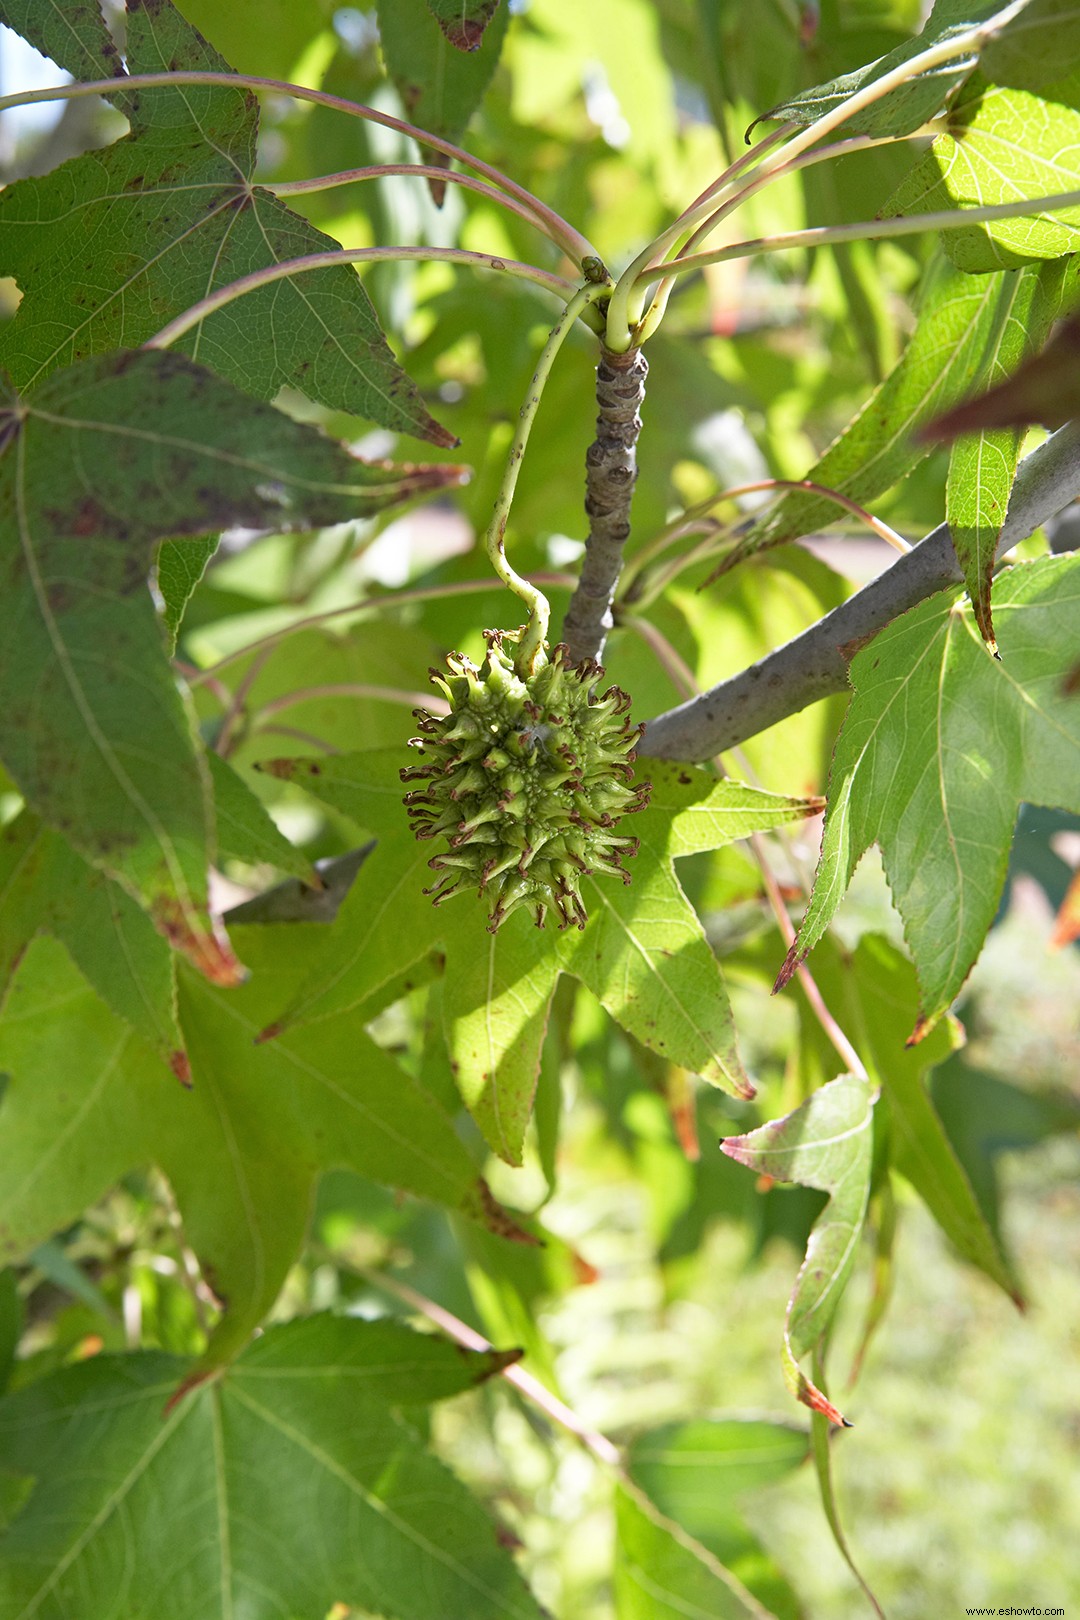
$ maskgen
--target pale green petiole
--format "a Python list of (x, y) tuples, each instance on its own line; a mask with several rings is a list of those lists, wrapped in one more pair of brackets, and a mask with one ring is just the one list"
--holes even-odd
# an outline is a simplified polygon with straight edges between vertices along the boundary
[(131, 75), (22, 92), (0, 97), (0, 112), (16, 107), (58, 100), (70, 100), (90, 96), (122, 95), (134, 90), (184, 85), (206, 85), (271, 91), (323, 106), (399, 132), (451, 159), (456, 160), (526, 206), (561, 249), (578, 265), (596, 252), (591, 243), (554, 210), (492, 165), (486, 164), (455, 144), (383, 111), (326, 92), (267, 77), (210, 71), (184, 70), (168, 73)]
[(141, 346), (147, 349), (164, 349), (183, 336), (203, 320), (246, 294), (271, 283), (302, 273), (340, 264), (411, 261), (440, 261), (494, 270), (532, 282), (564, 300), (574, 300), (574, 284), (551, 272), (516, 261), (469, 250), (426, 246), (402, 246), (335, 250), (302, 256), (262, 268), (219, 288), (177, 316)]
[(522, 407), (490, 523), (485, 535), (486, 551), (496, 574), (529, 609), (529, 618), (516, 649), (514, 660), (518, 674), (526, 677), (532, 673), (543, 651), (550, 620), (550, 605), (543, 591), (516, 573), (507, 560), (504, 545), (506, 527), (522, 461), (543, 392), (558, 351), (579, 316), (597, 300), (610, 294), (611, 281), (588, 282), (577, 290), (549, 335), (541, 352)]
[[(971, 55), (974, 63), (981, 46), (1022, 9), (1027, 0), (1015, 0), (1013, 5), (987, 22), (949, 40), (941, 41), (864, 86), (762, 159), (754, 180), (772, 175), (837, 128), (899, 86), (951, 61)], [(609, 303), (605, 344), (612, 352), (625, 353), (640, 337), (638, 330), (645, 312), (648, 286), (672, 267), (653, 264), (664, 238), (658, 238), (621, 275)], [(711, 204), (703, 201), (682, 217), (680, 236), (706, 216)], [(692, 262), (694, 268), (720, 260), (698, 254)], [(715, 206), (722, 184), (718, 181), (709, 201)], [(850, 240), (854, 237), (826, 238), (822, 240)], [(732, 178), (732, 170), (721, 181)]]
[(931, 229), (950, 230), (993, 221), (1037, 215), (1042, 212), (1080, 206), (1080, 189), (1008, 203), (969, 208), (964, 207), (890, 219), (867, 221), (832, 227), (816, 227), (742, 242), (675, 260), (642, 276), (643, 283), (655, 279), (661, 268), (665, 278), (701, 269), (708, 265), (790, 247), (811, 247), (829, 243), (866, 240), (918, 233)]

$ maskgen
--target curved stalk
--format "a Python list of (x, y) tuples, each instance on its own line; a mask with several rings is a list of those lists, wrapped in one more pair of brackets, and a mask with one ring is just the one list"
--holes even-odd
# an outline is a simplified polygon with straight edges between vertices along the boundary
[(619, 277), (609, 305), (604, 346), (614, 353), (622, 353), (631, 346), (630, 329), (630, 303), (633, 288), (638, 276), (650, 268), (656, 260), (687, 235), (704, 211), (711, 207), (720, 192), (748, 167), (759, 162), (763, 154), (788, 136), (796, 125), (784, 124), (750, 151), (740, 157), (700, 194), (676, 220), (644, 248)]
[(545, 235), (559, 246), (547, 222), (530, 207), (482, 180), (434, 165), (403, 163), (371, 165), (306, 179), (281, 182), (260, 182), (261, 187), (279, 198), (325, 191), (339, 186), (392, 176), (410, 176), (452, 183), (482, 196), (505, 208)]
[(526, 677), (533, 672), (542, 654), (550, 620), (550, 603), (539, 588), (516, 573), (506, 558), (504, 544), (506, 527), (521, 464), (543, 392), (557, 353), (579, 315), (594, 302), (610, 293), (611, 283), (606, 280), (602, 282), (587, 282), (578, 289), (549, 335), (541, 352), (522, 407), (490, 524), (485, 536), (487, 554), (497, 575), (529, 608), (529, 619), (523, 631), (515, 653), (515, 666), (519, 674)]
[(564, 299), (574, 300), (574, 284), (552, 273), (517, 261), (463, 249), (401, 246), (380, 248), (342, 249), (307, 255), (268, 266), (237, 279), (203, 298), (176, 317), (141, 346), (145, 349), (165, 349), (204, 319), (251, 291), (297, 274), (338, 264), (413, 261), (439, 261), (476, 266), (506, 273), (534, 283)]
[(56, 100), (65, 100), (176, 85), (205, 85), (271, 91), (326, 107), (389, 128), (464, 165), (531, 209), (547, 226), (552, 237), (573, 261), (579, 264), (586, 258), (597, 256), (593, 245), (558, 213), (493, 166), (483, 162), (455, 144), (383, 111), (329, 93), (262, 76), (192, 70), (161, 74), (137, 74), (22, 92), (0, 98), (0, 113), (11, 108)]
[[(1027, 0), (1014, 0), (1013, 4), (987, 22), (947, 41), (940, 41), (861, 88), (760, 161), (759, 176), (766, 179), (831, 132), (899, 86), (970, 53), (975, 61), (980, 47), (1021, 10)], [(659, 250), (661, 236), (633, 262), (619, 279), (609, 307), (605, 345), (619, 353), (632, 345), (645, 311), (645, 290), (654, 277), (647, 273)], [(703, 215), (708, 204), (702, 203), (692, 208), (683, 220), (683, 230)], [(720, 262), (698, 255), (694, 267), (706, 262)], [(717, 195), (725, 177), (721, 177), (713, 196)], [(787, 134), (792, 126), (784, 125), (781, 133)]]
[[(769, 478), (728, 488), (689, 509), (658, 535), (635, 558), (636, 567), (627, 582), (620, 599), (624, 604), (644, 607), (650, 604), (678, 574), (709, 555), (715, 544), (717, 530), (712, 527), (706, 530), (698, 527), (714, 507), (725, 501), (747, 494), (766, 491), (811, 493), (831, 501), (858, 518), (895, 550), (903, 554), (911, 550), (910, 544), (889, 525), (852, 499), (838, 491), (810, 480), (790, 480)], [(647, 583), (643, 579), (646, 565), (676, 541), (698, 532), (704, 533), (707, 538)], [(706, 580), (701, 588), (711, 582)]]
[[(825, 161), (884, 145), (895, 145), (899, 140), (924, 139), (938, 133), (932, 122), (909, 135), (898, 137), (856, 136), (798, 156), (768, 172), (756, 172), (699, 225), (676, 255), (674, 262), (679, 262), (710, 235), (724, 219), (772, 181)], [(671, 292), (675, 285), (674, 277), (668, 272), (661, 281), (640, 324), (639, 341), (645, 343), (662, 321)], [(658, 276), (661, 267), (655, 266)]]
[[(232, 696), (219, 679), (221, 671), (236, 662), (273, 646), (292, 635), (351, 615), (397, 609), (404, 606), (451, 597), (482, 593), (491, 589), (491, 580), (486, 578), (446, 583), (442, 585), (405, 589), (383, 597), (370, 597), (358, 602), (305, 615), (226, 654), (205, 669), (199, 669), (177, 659), (173, 661), (190, 688), (205, 684), (224, 705)], [(572, 588), (576, 582), (574, 575), (559, 573), (537, 573), (532, 577), (535, 585), (553, 588)], [(425, 696), (424, 703), (429, 707), (432, 700)]]
[[(792, 247), (813, 246), (827, 243), (868, 240), (919, 233), (931, 229), (948, 230), (1005, 219), (1018, 218), (1063, 208), (1080, 206), (1080, 189), (1011, 203), (945, 210), (891, 219), (867, 221), (832, 227), (815, 227), (769, 237), (751, 239), (719, 249), (671, 261), (663, 267), (665, 275), (675, 276), (728, 260)], [(656, 270), (646, 273), (645, 280), (655, 279)]]

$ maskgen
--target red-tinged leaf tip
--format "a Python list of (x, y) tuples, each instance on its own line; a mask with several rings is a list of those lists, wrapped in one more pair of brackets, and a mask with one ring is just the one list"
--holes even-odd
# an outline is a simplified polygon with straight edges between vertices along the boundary
[(849, 1428), (854, 1426), (852, 1422), (844, 1417), (840, 1411), (805, 1375), (801, 1375), (797, 1398), (809, 1408), (822, 1414), (836, 1427)]
[(746, 1100), (751, 1100), (755, 1098), (757, 1094), (757, 1088), (753, 1082), (746, 1078), (738, 1078), (734, 1084), (734, 1088), (738, 1096)]
[(600, 1280), (600, 1271), (575, 1250), (572, 1250), (570, 1256), (571, 1264), (576, 1285), (583, 1286), (592, 1286)]
[(523, 1244), (527, 1246), (543, 1247), (541, 1240), (520, 1226), (496, 1200), (483, 1178), (478, 1178), (472, 1195), (463, 1206), (466, 1213), (480, 1220), (491, 1232), (509, 1241)]
[(772, 994), (778, 994), (785, 988), (790, 981), (802, 959), (797, 939), (792, 944), (787, 953), (772, 988)]
[(277, 1038), (282, 1032), (284, 1026), (282, 1021), (276, 1021), (269, 1024), (255, 1036), (253, 1044), (259, 1045)]
[(215, 919), (195, 914), (173, 896), (160, 896), (152, 907), (151, 916), (158, 930), (175, 950), (184, 955), (196, 970), (212, 984), (225, 988), (235, 988), (246, 981), (247, 971), (235, 955), (225, 933)]
[(919, 1044), (933, 1030), (936, 1020), (921, 1014), (905, 1043), (905, 1049), (910, 1049)]
[(172, 1072), (180, 1083), (186, 1089), (192, 1089), (193, 1084), (189, 1056), (183, 1049), (176, 1049), (169, 1056), (169, 1066)]

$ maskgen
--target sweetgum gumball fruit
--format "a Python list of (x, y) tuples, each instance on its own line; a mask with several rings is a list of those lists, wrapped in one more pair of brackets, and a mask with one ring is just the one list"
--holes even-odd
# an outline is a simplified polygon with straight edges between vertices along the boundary
[(448, 675), (432, 669), (432, 681), (445, 696), (451, 712), (441, 717), (415, 710), (422, 736), (411, 740), (425, 763), (401, 771), (402, 781), (424, 781), (404, 798), (418, 840), (445, 838), (445, 846), (427, 864), (442, 876), (429, 890), (436, 905), (472, 887), (490, 899), (489, 931), (494, 932), (517, 909), (528, 906), (541, 928), (551, 908), (562, 926), (585, 927), (587, 916), (579, 888), (582, 876), (605, 874), (631, 880), (621, 861), (637, 853), (639, 841), (616, 832), (619, 819), (646, 806), (650, 784), (633, 785), (634, 746), (644, 730), (628, 722), (629, 697), (616, 686), (594, 696), (603, 668), (591, 659), (574, 666), (561, 643), (526, 678), (518, 674), (507, 648), (515, 645), (514, 635), (485, 631), (489, 649), (481, 668), (457, 652), (447, 657)]

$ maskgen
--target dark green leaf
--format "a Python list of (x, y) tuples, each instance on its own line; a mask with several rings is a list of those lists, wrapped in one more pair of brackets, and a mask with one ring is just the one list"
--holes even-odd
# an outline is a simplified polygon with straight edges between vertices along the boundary
[(1037, 91), (1059, 79), (1062, 71), (1080, 58), (1080, 4), (1075, 0), (1029, 0), (1022, 12), (995, 38), (989, 42), (980, 57), (980, 68), (993, 82)]
[[(794, 96), (759, 117), (755, 122), (789, 120), (806, 125), (834, 109), (851, 95), (938, 43), (946, 43), (1012, 7), (998, 2), (980, 5), (971, 0), (937, 0), (922, 33), (867, 66)], [(963, 55), (892, 89), (844, 125), (844, 133), (864, 133), (876, 136), (900, 136), (913, 132), (936, 113), (950, 91), (971, 71), (972, 57)]]
[(994, 584), (994, 605), (1001, 657), (993, 660), (982, 644), (970, 609), (944, 592), (902, 616), (856, 656), (850, 673), (855, 692), (837, 744), (819, 868), (810, 907), (781, 975), (781, 983), (821, 938), (866, 847), (879, 842), (894, 901), (900, 910), (921, 986), (921, 1012), (912, 1038), (923, 1036), (942, 1015), (962, 986), (996, 912), (1020, 799), (1080, 812), (1080, 704), (1066, 682), (1080, 655), (1080, 559), (1049, 557), (1005, 571)]
[(60, 835), (43, 825), (31, 812), (25, 811), (0, 831), (0, 1005), (28, 944), (40, 932), (49, 932), (62, 941), (95, 990), (119, 1017), (127, 1021), (182, 1076), (188, 1070), (177, 1020), (174, 962), (167, 944), (141, 909), (125, 891), (87, 863)]
[[(251, 92), (218, 86), (143, 90), (128, 100), (132, 135), (103, 150), (71, 161), (44, 178), (19, 181), (0, 196), (0, 272), (16, 277), (24, 296), (15, 318), (0, 333), (0, 361), (20, 387), (37, 382), (51, 370), (89, 355), (143, 342), (208, 293), (262, 267), (338, 245), (253, 183), (259, 112)], [(391, 353), (354, 269), (342, 264), (273, 283), (204, 321), (181, 341), (186, 351), (248, 391), (268, 399), (287, 383), (328, 407), (368, 417), (386, 427), (448, 446), (455, 440), (436, 424)], [(133, 73), (191, 70), (231, 71), (167, 0), (132, 8), (127, 27), (127, 67)], [(83, 69), (85, 49), (75, 45), (60, 64)]]
[(185, 1363), (158, 1353), (97, 1357), (31, 1385), (0, 1404), (0, 1433), (6, 1460), (37, 1479), (31, 1496), (6, 1533), (0, 1577), (0, 1608), (49, 1620), (102, 1620), (121, 1611), (132, 1620), (163, 1616), (242, 1614), (250, 1620), (319, 1619), (337, 1602), (399, 1620), (446, 1620), (450, 1615), (502, 1620), (539, 1620), (539, 1611), (480, 1507), (447, 1469), (425, 1452), (414, 1428), (395, 1408), (444, 1398), (489, 1376), (509, 1359), (496, 1352), (476, 1354), (394, 1324), (321, 1316), (271, 1329), (223, 1376), (162, 1413)]
[(451, 44), (459, 50), (474, 51), (479, 47), (485, 30), (497, 8), (499, 0), (427, 0), (428, 8)]
[[(381, 48), (388, 72), (400, 94), (408, 119), (431, 133), (456, 142), (480, 104), (497, 65), (508, 23), (508, 7), (501, 6), (467, 55), (454, 48), (442, 17), (437, 24), (429, 0), (379, 0), (378, 15)], [(474, 0), (457, 0), (454, 12), (479, 10)], [(442, 182), (432, 181), (432, 194), (440, 203), (445, 188)], [(448, 160), (428, 151), (424, 160), (445, 166)], [(451, 7), (445, 4), (439, 9), (449, 12)]]
[(25, 399), (9, 393), (0, 416), (1, 555), (7, 578), (0, 613), (6, 655), (0, 673), (0, 756), (35, 809), (146, 906), (160, 931), (210, 974), (233, 979), (237, 969), (206, 917), (206, 874), (214, 838), (207, 783), (195, 749), (192, 716), (163, 655), (161, 632), (146, 585), (152, 545), (164, 535), (176, 537), (233, 522), (282, 527), (339, 520), (371, 511), (444, 480), (448, 470), (366, 466), (317, 433), (254, 401), (180, 356), (144, 352), (101, 357), (55, 375)]

